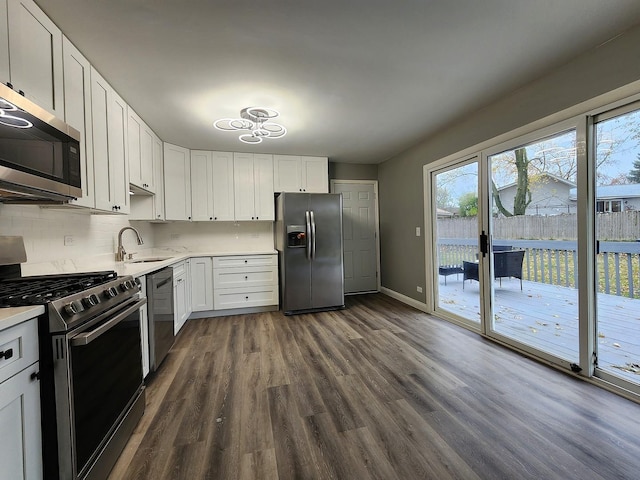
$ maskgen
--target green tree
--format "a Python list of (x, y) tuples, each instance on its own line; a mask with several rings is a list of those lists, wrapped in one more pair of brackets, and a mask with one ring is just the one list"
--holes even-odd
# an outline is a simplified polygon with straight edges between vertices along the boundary
[(461, 217), (468, 217), (477, 216), (478, 212), (478, 196), (474, 193), (468, 193), (463, 195), (459, 199), (459, 211)]
[(637, 155), (637, 160), (634, 161), (632, 170), (631, 170), (627, 176), (627, 179), (632, 183), (640, 183), (640, 154)]

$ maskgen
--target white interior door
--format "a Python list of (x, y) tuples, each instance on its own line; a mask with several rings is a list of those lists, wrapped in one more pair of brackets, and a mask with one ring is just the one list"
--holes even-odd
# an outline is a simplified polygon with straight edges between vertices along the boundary
[(379, 291), (378, 275), (379, 268), (378, 251), (378, 236), (377, 181), (361, 181), (331, 180), (332, 193), (343, 193), (343, 233), (345, 294)]

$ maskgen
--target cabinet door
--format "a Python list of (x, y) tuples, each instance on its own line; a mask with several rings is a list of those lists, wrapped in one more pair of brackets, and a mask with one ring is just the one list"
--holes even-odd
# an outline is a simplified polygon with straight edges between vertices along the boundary
[(234, 153), (234, 191), (235, 219), (240, 221), (245, 220), (255, 220), (255, 184), (253, 168), (253, 154), (239, 153)]
[(63, 70), (62, 33), (32, 0), (8, 0), (9, 49), (10, 69), (11, 82), (16, 90), (22, 90), (27, 98), (60, 118), (64, 118), (63, 91)]
[(121, 97), (112, 89), (109, 91), (110, 97), (108, 108), (109, 128), (108, 132), (109, 166), (109, 171), (113, 194), (113, 212), (122, 214), (129, 213), (130, 208), (129, 195), (129, 191), (127, 129), (127, 105)]
[(102, 210), (111, 211), (113, 204), (113, 196), (109, 176), (108, 115), (109, 91), (110, 87), (95, 69), (91, 68), (91, 83), (92, 137), (94, 166), (94, 182), (95, 208)]
[(153, 144), (155, 135), (147, 125), (143, 121), (140, 141), (141, 161), (140, 159), (141, 167), (141, 179), (142, 187), (152, 193), (155, 193), (155, 185), (153, 159)]
[(7, 4), (7, 0), (0, 0), (0, 82), (4, 84), (10, 81), (9, 50), (9, 34), (8, 25)]
[(212, 262), (211, 257), (196, 257), (190, 259), (191, 276), (192, 308), (194, 312), (213, 310), (213, 288), (212, 281), (213, 277)]
[(302, 191), (301, 182), (301, 165), (299, 156), (283, 155), (273, 155), (274, 169), (274, 188), (275, 192), (297, 192)]
[(191, 196), (192, 220), (197, 221), (206, 221), (213, 220), (213, 195), (211, 182), (212, 170), (212, 152), (206, 151), (193, 150), (191, 154)]
[(39, 381), (30, 377), (39, 370), (38, 362), (0, 384), (0, 439), (0, 465), (2, 478), (13, 479), (41, 479), (43, 474), (42, 468)]
[(141, 143), (142, 121), (134, 111), (130, 107), (127, 112), (128, 146), (129, 168), (129, 179), (131, 183), (143, 189), (142, 182), (141, 151)]
[(153, 133), (140, 117), (129, 106), (127, 121), (129, 176), (130, 183), (148, 191), (153, 192)]
[(264, 154), (254, 154), (254, 165), (255, 217), (256, 220), (272, 221), (275, 219), (274, 208), (273, 168), (273, 160), (272, 155)]
[(235, 219), (234, 196), (234, 166), (233, 153), (229, 152), (213, 152), (212, 157), (212, 174), (211, 179), (212, 183), (211, 187), (213, 194), (213, 219), (219, 221), (232, 221)]
[(163, 143), (158, 137), (154, 135), (153, 140), (153, 164), (154, 174), (155, 194), (153, 197), (153, 208), (152, 219), (159, 220), (165, 220), (164, 205), (164, 181), (163, 148)]
[(174, 304), (175, 308), (174, 317), (174, 334), (177, 334), (185, 323), (187, 315), (187, 287), (185, 273), (174, 277)]
[(91, 70), (89, 62), (65, 36), (63, 42), (64, 86), (65, 122), (80, 132), (80, 149), (82, 193), (82, 197), (76, 200), (71, 201), (72, 204), (91, 208), (95, 207), (94, 184), (94, 171), (91, 114)]
[(164, 143), (164, 186), (165, 208), (165, 220), (191, 220), (191, 201), (190, 154), (189, 150), (178, 146)]
[(302, 185), (302, 190), (306, 192), (315, 193), (328, 193), (329, 189), (328, 180), (328, 157), (307, 157), (303, 156), (300, 157), (301, 161)]

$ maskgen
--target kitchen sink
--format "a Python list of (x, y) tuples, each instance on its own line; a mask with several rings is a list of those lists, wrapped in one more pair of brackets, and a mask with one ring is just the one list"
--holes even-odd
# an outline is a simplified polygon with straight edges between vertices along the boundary
[(171, 259), (173, 257), (148, 257), (150, 258), (133, 259), (126, 262), (127, 263), (135, 264), (138, 263), (146, 263), (159, 262)]

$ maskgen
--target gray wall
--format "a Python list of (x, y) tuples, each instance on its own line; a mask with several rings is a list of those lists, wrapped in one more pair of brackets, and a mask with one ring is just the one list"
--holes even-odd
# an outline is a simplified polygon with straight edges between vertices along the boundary
[(378, 164), (350, 164), (346, 163), (330, 162), (329, 165), (329, 179), (348, 180), (377, 180), (378, 176)]
[(425, 294), (416, 292), (416, 286), (425, 286), (425, 254), (424, 237), (415, 237), (415, 228), (424, 224), (423, 169), (424, 165), (525, 125), (640, 79), (640, 63), (639, 58), (640, 26), (587, 53), (558, 69), (470, 115), (417, 145), (378, 166), (381, 240), (381, 286), (422, 302), (426, 301)]

